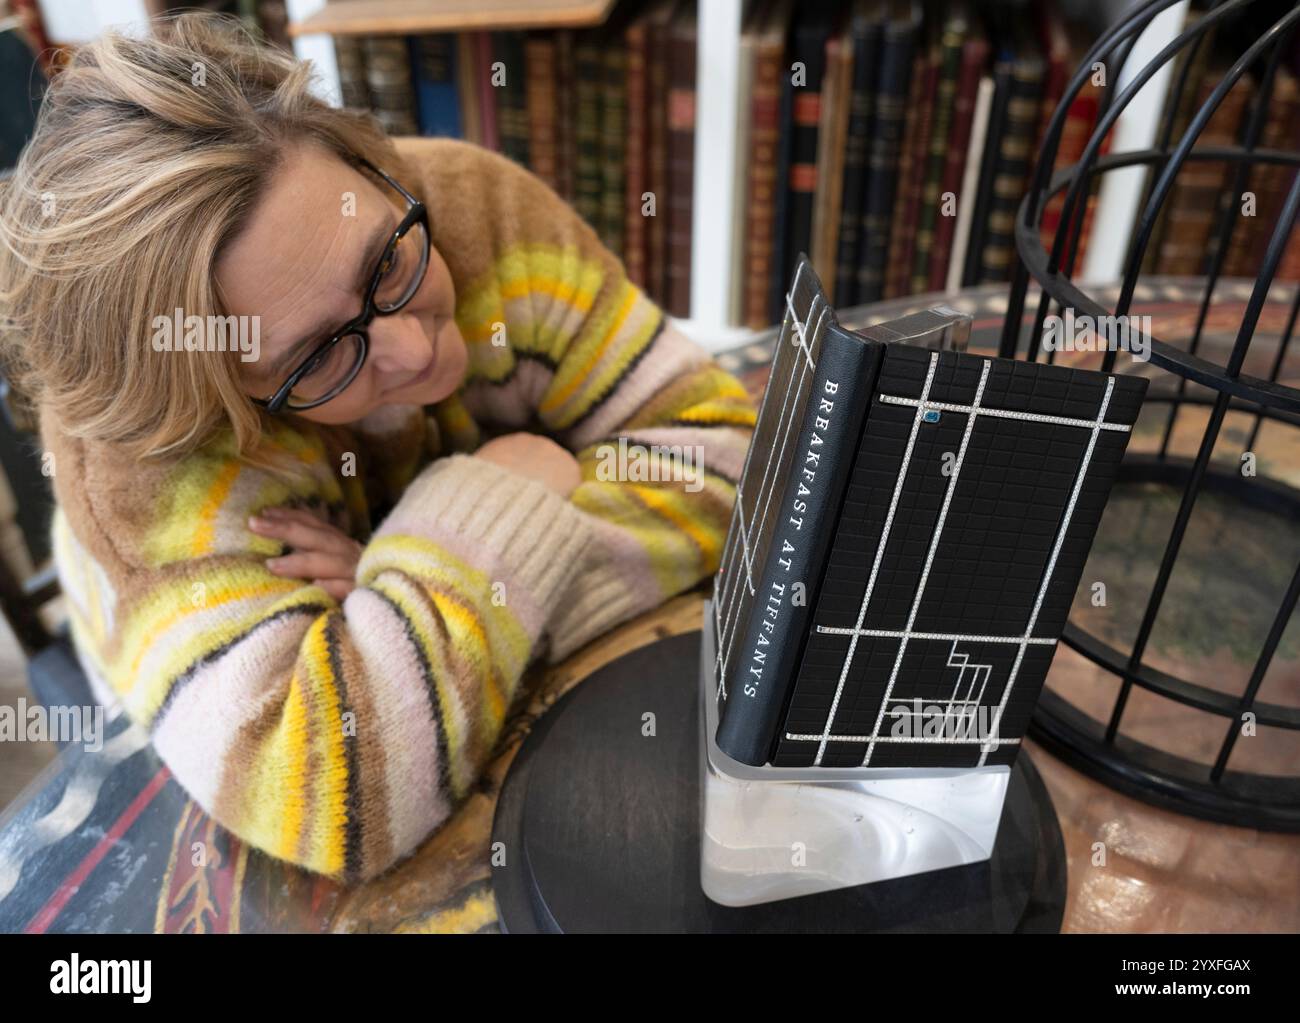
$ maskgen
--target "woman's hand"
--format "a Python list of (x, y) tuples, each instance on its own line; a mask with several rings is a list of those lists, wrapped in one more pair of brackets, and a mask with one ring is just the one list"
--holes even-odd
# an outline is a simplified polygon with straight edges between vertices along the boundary
[(356, 568), (363, 548), (361, 544), (310, 512), (300, 509), (268, 507), (249, 520), (249, 528), (258, 535), (284, 541), (293, 549), (290, 554), (266, 560), (266, 565), (275, 575), (311, 581), (325, 589), (335, 599), (341, 601), (354, 589)]
[(563, 447), (548, 438), (534, 434), (519, 432), (494, 438), (481, 445), (473, 454), (477, 457), (493, 462), (513, 472), (539, 480), (553, 490), (566, 497), (581, 483), (581, 470), (575, 457)]

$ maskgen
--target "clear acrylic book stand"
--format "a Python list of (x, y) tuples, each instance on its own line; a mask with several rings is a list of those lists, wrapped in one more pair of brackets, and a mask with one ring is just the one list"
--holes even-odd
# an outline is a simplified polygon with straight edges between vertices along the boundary
[(713, 739), (717, 728), (711, 599), (705, 601), (699, 677), (701, 708), (701, 883), (707, 897), (727, 906), (745, 906), (865, 884), (990, 859), (1012, 770), (1005, 765), (976, 768), (884, 768), (756, 767), (737, 762), (718, 749)]

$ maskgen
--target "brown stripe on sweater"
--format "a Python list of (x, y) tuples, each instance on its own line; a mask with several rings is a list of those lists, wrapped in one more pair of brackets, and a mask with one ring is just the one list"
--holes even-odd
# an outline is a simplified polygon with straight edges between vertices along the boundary
[[(358, 742), (363, 730), (375, 721), (366, 684), (366, 671), (360, 657), (346, 640), (343, 615), (339, 612), (330, 613), (326, 626), (325, 637), (332, 675), (337, 688), (341, 721), (347, 721), (345, 715), (352, 714), (352, 728), (343, 727), (344, 752), (347, 774), (345, 844), (345, 878), (350, 882), (360, 881), (368, 864), (386, 863), (392, 858), (392, 851), (383, 812), (384, 793), (382, 737), (373, 732), (366, 743)], [(351, 686), (346, 682), (349, 677), (359, 683)]]
[[(483, 734), (481, 718), (486, 692), (476, 691), (476, 687), (495, 684), (487, 679), (478, 680), (472, 665), (461, 645), (455, 642), (448, 628), (444, 617), (434, 601), (432, 593), (440, 593), (459, 604), (463, 604), (466, 594), (432, 580), (419, 580), (403, 577), (410, 584), (407, 590), (411, 597), (422, 606), (439, 635), (438, 646), (448, 659), (452, 676), (449, 681), (469, 715), (470, 732), (466, 737), (462, 759), (476, 770), (490, 752), (496, 737)], [(500, 689), (506, 684), (493, 660), (489, 655), (488, 670), (495, 675)], [(492, 631), (479, 606), (471, 605), (472, 612), (483, 622), (486, 633)], [(512, 694), (502, 690), (502, 700), (508, 706)]]
[[(245, 722), (231, 742), (221, 766), (214, 805), (208, 809), (213, 817), (238, 834), (245, 821), (252, 817), (251, 808), (265, 795), (248, 784), (251, 767), (262, 753), (263, 748), (278, 740), (276, 734), (282, 715), (267, 711)], [(303, 828), (294, 854), (301, 863), (316, 811), (315, 800), (315, 775), (307, 772), (321, 769), (308, 742), (307, 762), (304, 766), (303, 808), (302, 813)], [(286, 700), (292, 684), (303, 684), (295, 674), (303, 662), (295, 659), (289, 682), (285, 685), (283, 695)], [(308, 716), (314, 711), (308, 700)], [(263, 850), (274, 857), (275, 851)], [(296, 657), (298, 648), (291, 648)]]

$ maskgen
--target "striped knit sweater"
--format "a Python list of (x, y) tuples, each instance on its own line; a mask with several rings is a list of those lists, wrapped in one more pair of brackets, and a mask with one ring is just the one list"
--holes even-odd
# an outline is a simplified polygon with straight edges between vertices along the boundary
[[(501, 156), (456, 140), (402, 139), (399, 148), (422, 184), (436, 247), (447, 261), (457, 292), (456, 317), (471, 353), (465, 382), (451, 397), (429, 408), (389, 407), (350, 428), (316, 426), (293, 417), (268, 421), (269, 440), (305, 465), (309, 479), (292, 482), (238, 460), (226, 431), (178, 461), (141, 465), (110, 445), (70, 439), (51, 410), (42, 409), (42, 441), (55, 458), (54, 551), (78, 654), (100, 700), (115, 702), (150, 732), (153, 745), (181, 785), (215, 819), (252, 846), (313, 871), (348, 881), (370, 878), (412, 851), (469, 793), (491, 753), (526, 666), (558, 660), (601, 633), (715, 572), (756, 413), (742, 386), (671, 326), (576, 214), (541, 181)], [(282, 546), (247, 529), (249, 515), (280, 503), (315, 508), (365, 545), (354, 591), (340, 603), (312, 584), (274, 576), (263, 563)], [(569, 497), (471, 454), (488, 437), (518, 430), (547, 434), (576, 455), (583, 480)], [(648, 449), (681, 444), (703, 453), (702, 489), (660, 470), (649, 480), (609, 478), (599, 460), (620, 438)], [(493, 344), (494, 324), (504, 323), (507, 345)]]

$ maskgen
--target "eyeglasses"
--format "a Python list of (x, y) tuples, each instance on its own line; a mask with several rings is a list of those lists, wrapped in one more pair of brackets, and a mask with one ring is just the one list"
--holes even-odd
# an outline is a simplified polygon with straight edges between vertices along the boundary
[(306, 356), (269, 399), (251, 399), (272, 414), (283, 410), (301, 411), (317, 407), (337, 396), (355, 379), (366, 359), (369, 347), (368, 326), (376, 316), (389, 315), (402, 309), (420, 288), (427, 270), (430, 253), (430, 240), (427, 208), (390, 176), (361, 157), (355, 157), (357, 161), (401, 194), (408, 204), (408, 209), (382, 253), (366, 290), (362, 312)]

